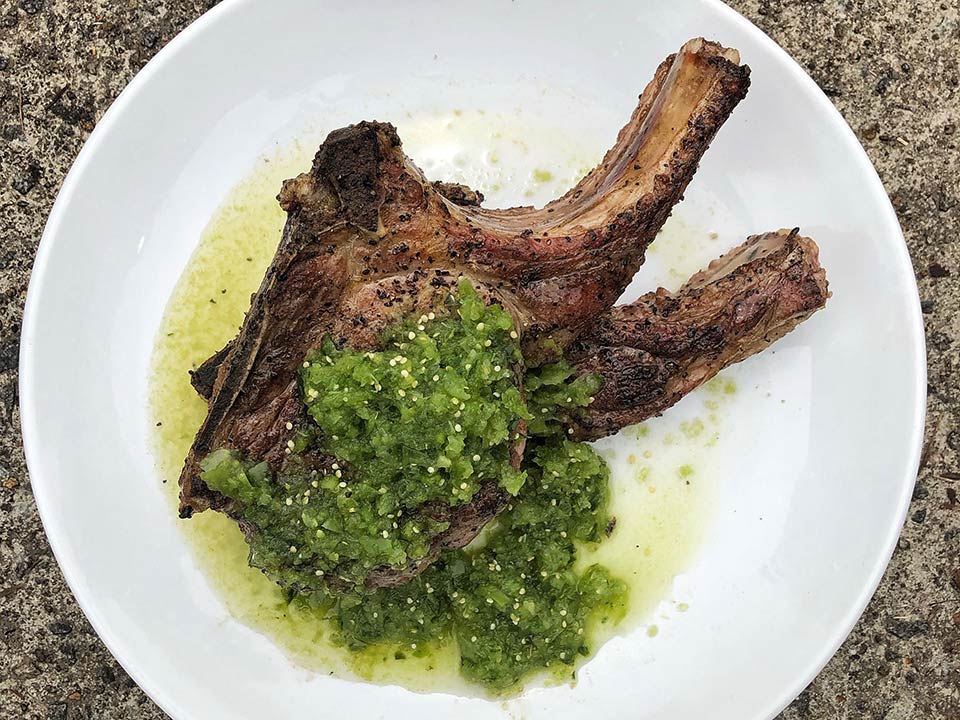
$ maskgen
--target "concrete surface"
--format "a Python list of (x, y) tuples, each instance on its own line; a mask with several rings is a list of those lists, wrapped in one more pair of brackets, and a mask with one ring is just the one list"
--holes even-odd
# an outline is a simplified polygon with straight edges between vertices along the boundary
[[(878, 168), (903, 224), (919, 283), (929, 346), (929, 416), (924, 461), (903, 535), (881, 587), (853, 633), (820, 676), (782, 715), (783, 720), (853, 718), (898, 720), (960, 718), (960, 381), (960, 130), (960, 2), (952, 0), (734, 0), (737, 7), (795, 56), (846, 116)], [(91, 718), (144, 720), (163, 717), (105, 650), (74, 602), (49, 551), (34, 505), (20, 445), (16, 366), (22, 308), (34, 253), (46, 217), (62, 179), (94, 124), (137, 70), (182, 28), (215, 3), (206, 0), (138, 1), (2, 0), (0, 8), (0, 396), (0, 718), (68, 720)]]

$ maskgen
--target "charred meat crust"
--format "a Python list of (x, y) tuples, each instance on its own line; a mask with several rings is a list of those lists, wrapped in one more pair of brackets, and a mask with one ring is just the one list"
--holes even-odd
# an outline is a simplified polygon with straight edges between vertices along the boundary
[(675, 294), (661, 289), (646, 295), (629, 305), (614, 307), (568, 351), (579, 372), (596, 372), (605, 380), (588, 412), (570, 422), (578, 439), (595, 439), (659, 414), (724, 368), (761, 351), (823, 307), (830, 295), (824, 270), (820, 267), (817, 245), (794, 229), (754, 236), (698, 272)]
[(442, 196), (454, 204), (463, 207), (479, 207), (484, 200), (484, 196), (481, 192), (473, 190), (464, 184), (458, 183), (451, 183), (439, 181), (434, 181), (432, 184), (433, 188)]
[(232, 340), (195, 369), (189, 371), (191, 385), (198, 394), (205, 400), (210, 400), (220, 367), (226, 359), (233, 345)]

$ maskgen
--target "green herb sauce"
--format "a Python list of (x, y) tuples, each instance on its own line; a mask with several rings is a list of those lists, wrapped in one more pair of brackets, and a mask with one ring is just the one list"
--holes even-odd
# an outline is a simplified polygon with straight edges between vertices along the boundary
[[(288, 460), (274, 477), (265, 464), (221, 449), (204, 458), (202, 478), (209, 486), (235, 500), (248, 529), (251, 564), (334, 620), (342, 643), (353, 649), (383, 643), (396, 643), (398, 652), (454, 636), (460, 652), (465, 677), (497, 691), (514, 687), (529, 673), (557, 665), (568, 666), (589, 653), (590, 627), (622, 618), (627, 587), (599, 565), (576, 571), (577, 543), (600, 543), (610, 520), (606, 512), (609, 473), (605, 463), (587, 444), (567, 441), (557, 415), (588, 404), (600, 381), (590, 377), (576, 378), (564, 362), (525, 372), (513, 318), (498, 305), (486, 306), (466, 279), (446, 309), (396, 324), (383, 335), (381, 352), (339, 349), (328, 339), (304, 361), (300, 374), (301, 397), (313, 422), (288, 444)], [(453, 508), (468, 502), (486, 481), (495, 481), (514, 499), (488, 536), (485, 547), (447, 553), (428, 572), (399, 588), (371, 590), (363, 586), (369, 572), (384, 566), (403, 568), (429, 554), (431, 541), (450, 525), (422, 512), (422, 507), (439, 504)], [(327, 468), (307, 470), (297, 454), (312, 444), (338, 460)], [(531, 433), (520, 469), (511, 464), (511, 444), (519, 441), (528, 421)], [(520, 390), (520, 374), (531, 399), (529, 408)]]

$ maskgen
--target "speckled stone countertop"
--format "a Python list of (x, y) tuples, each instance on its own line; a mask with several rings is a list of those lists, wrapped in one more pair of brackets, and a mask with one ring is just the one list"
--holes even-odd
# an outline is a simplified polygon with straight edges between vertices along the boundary
[[(960, 354), (960, 2), (954, 0), (737, 0), (731, 3), (794, 55), (846, 117), (877, 167), (902, 222), (919, 283), (929, 351), (928, 420), (922, 466), (904, 531), (880, 589), (854, 631), (820, 676), (780, 717), (784, 720), (815, 718), (960, 720)], [(210, 0), (175, 0), (144, 3), (124, 0), (2, 0), (0, 8), (0, 388), (0, 719), (109, 719), (144, 720), (164, 717), (105, 650), (73, 600), (47, 545), (34, 504), (21, 448), (17, 386), (17, 360), (22, 309), (34, 254), (46, 218), (62, 180), (91, 129), (123, 87), (163, 44), (215, 3)]]

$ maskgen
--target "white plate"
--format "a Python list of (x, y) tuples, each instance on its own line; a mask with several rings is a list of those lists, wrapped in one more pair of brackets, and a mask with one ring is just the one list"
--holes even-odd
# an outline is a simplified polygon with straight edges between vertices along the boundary
[[(20, 378), (24, 440), (34, 491), (52, 547), (71, 587), (95, 629), (135, 680), (175, 719), (332, 717), (583, 717), (585, 712), (607, 717), (748, 719), (772, 717), (812, 679), (850, 630), (878, 583), (903, 521), (917, 467), (923, 423), (926, 364), (915, 280), (898, 223), (877, 176), (849, 128), (803, 71), (755, 27), (715, 0), (616, 2), (587, 6), (573, 2), (406, 3), (232, 0), (221, 4), (169, 44), (131, 83), (92, 134), (64, 184), (40, 245), (24, 317)], [(208, 218), (260, 155), (318, 123), (327, 129), (366, 117), (402, 120), (460, 107), (514, 110), (532, 133), (545, 126), (580, 137), (591, 150), (608, 146), (658, 63), (689, 38), (701, 34), (738, 48), (754, 72), (751, 93), (719, 134), (678, 213), (697, 231), (687, 253), (699, 263), (754, 232), (796, 225), (818, 240), (835, 296), (822, 312), (766, 353), (735, 369), (742, 390), (727, 422), (726, 441), (708, 539), (686, 576), (692, 608), (653, 641), (639, 633), (607, 644), (581, 674), (578, 686), (534, 690), (506, 704), (347, 682), (299, 670), (265, 640), (228, 618), (191, 559), (150, 461), (145, 400), (150, 349), (167, 299)], [(706, 229), (720, 233), (715, 245), (706, 245)], [(637, 288), (658, 279), (642, 272)]]

